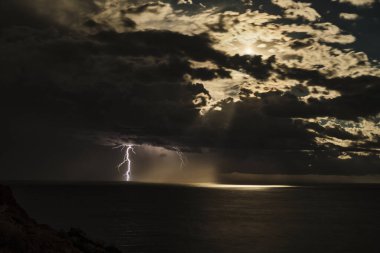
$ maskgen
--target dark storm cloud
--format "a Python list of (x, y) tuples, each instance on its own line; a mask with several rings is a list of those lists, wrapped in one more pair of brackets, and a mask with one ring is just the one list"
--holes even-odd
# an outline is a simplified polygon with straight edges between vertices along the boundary
[(111, 32), (102, 32), (96, 35), (95, 37), (98, 41), (107, 43), (104, 49), (106, 53), (116, 55), (125, 55), (152, 56), (161, 57), (166, 55), (185, 56), (189, 59), (200, 61), (212, 60), (218, 63), (223, 64), (227, 59), (225, 55), (211, 48), (210, 43), (211, 42), (207, 36), (189, 36), (167, 31), (146, 31), (144, 32), (119, 33)]
[(351, 159), (343, 160), (338, 158), (341, 152), (332, 150), (328, 151), (316, 151), (312, 152), (291, 150), (284, 151), (268, 150), (258, 150), (247, 152), (242, 149), (237, 152), (223, 152), (219, 158), (219, 167), (225, 172), (233, 172), (235, 171), (243, 173), (264, 174), (277, 174), (280, 172), (284, 174), (309, 174), (340, 175), (365, 175), (378, 174), (378, 168), (380, 162), (376, 155), (361, 156), (350, 153)]
[[(116, 125), (123, 125), (124, 120), (130, 125), (139, 125), (143, 124), (149, 127), (158, 127), (171, 129), (191, 122), (198, 112), (192, 102), (196, 95), (202, 93), (207, 95), (207, 91), (199, 84), (191, 84), (183, 81), (183, 75), (191, 70), (183, 52), (175, 48), (170, 52), (167, 46), (167, 52), (159, 52), (160, 45), (149, 43), (143, 40), (150, 34), (133, 34), (129, 37), (118, 40), (114, 38), (117, 34), (101, 34), (96, 41), (50, 33), (21, 28), (14, 28), (4, 38), (3, 44), (7, 50), (3, 55), (10, 55), (3, 60), (3, 66), (9, 70), (3, 77), (3, 105), (7, 107), (20, 108), (20, 111), (36, 111), (54, 116), (58, 114), (87, 119), (112, 122)], [(123, 58), (122, 55), (137, 57), (152, 56), (153, 59)]]
[[(33, 5), (20, 2), (4, 1), (0, 13), (2, 18), (0, 45), (2, 74), (0, 80), (2, 117), (5, 123), (1, 128), (6, 143), (13, 143), (9, 137), (12, 130), (22, 117), (39, 124), (50, 124), (54, 127), (69, 127), (85, 132), (111, 133), (101, 137), (113, 139), (113, 135), (140, 143), (148, 143), (170, 147), (175, 144), (186, 150), (194, 151), (205, 147), (220, 151), (225, 158), (226, 163), (218, 165), (225, 170), (232, 170), (263, 173), (333, 173), (342, 174), (375, 173), (378, 166), (375, 153), (365, 156), (352, 154), (351, 160), (338, 159), (342, 152), (370, 151), (380, 148), (375, 137), (369, 140), (363, 133), (353, 133), (341, 126), (326, 126), (306, 120), (321, 117), (329, 117), (357, 122), (362, 118), (373, 117), (380, 112), (380, 79), (375, 76), (364, 75), (356, 77), (328, 77), (320, 71), (287, 66), (278, 63), (275, 56), (229, 54), (213, 47), (214, 39), (206, 32), (190, 34), (162, 29), (138, 30), (139, 24), (127, 15), (121, 19), (124, 30), (120, 32), (90, 16), (101, 8), (90, 1), (78, 3), (69, 0), (65, 6), (55, 0), (51, 7), (38, 11), (37, 6), (47, 1), (38, 1)], [(202, 81), (230, 80), (240, 97), (240, 102), (228, 97), (210, 107), (215, 108), (200, 116), (200, 108), (210, 104), (212, 94)], [(291, 79), (301, 83), (284, 91), (273, 86), (256, 93), (249, 87), (241, 87), (233, 82), (233, 71), (246, 74), (258, 83), (273, 81), (274, 75), (284, 81)], [(131, 7), (117, 13), (141, 15), (148, 9), (158, 15), (157, 4), (150, 3), (145, 5)], [(341, 95), (333, 98), (317, 98), (299, 99), (313, 94), (315, 86), (325, 87), (327, 91), (337, 91)], [(294, 48), (300, 49), (312, 46), (305, 41), (311, 34), (290, 32)], [(308, 23), (307, 19), (314, 19), (315, 13), (309, 10), (303, 17), (290, 12), (286, 22), (282, 19), (277, 22), (288, 23), (295, 14), (297, 22)], [(347, 147), (332, 143), (318, 143), (315, 138), (332, 138), (353, 142)], [(228, 27), (221, 18), (217, 27), (208, 27), (209, 31), (226, 33)], [(286, 60), (303, 60), (303, 55), (292, 54)], [(193, 66), (192, 61), (206, 63), (213, 66)], [(327, 165), (331, 168), (326, 171), (321, 170)], [(283, 13), (272, 6), (275, 13)], [(201, 80), (194, 83), (191, 79)]]
[[(3, 79), (3, 97), (2, 102), (5, 107), (19, 108), (20, 112), (35, 111), (49, 114), (54, 117), (58, 114), (70, 115), (71, 118), (82, 117), (92, 120), (99, 119), (118, 126), (129, 125), (157, 129), (165, 129), (169, 131), (189, 125), (197, 116), (198, 111), (192, 101), (199, 93), (209, 97), (208, 91), (203, 88), (202, 84), (192, 84), (184, 81), (184, 75), (189, 74), (205, 80), (217, 77), (229, 77), (229, 72), (223, 69), (191, 68), (188, 60), (212, 61), (222, 65), (236, 65), (242, 67), (238, 62), (245, 62), (248, 70), (253, 72), (257, 69), (266, 69), (258, 57), (240, 59), (236, 56), (231, 59), (209, 47), (210, 40), (203, 36), (189, 36), (171, 32), (150, 31), (121, 34), (113, 32), (104, 32), (88, 37), (70, 34), (55, 30), (37, 30), (33, 28), (16, 26), (4, 29), (2, 39), (4, 60), (2, 64), (6, 70)], [(248, 63), (257, 62), (248, 69)]]
[(294, 68), (295, 69), (285, 69), (285, 71), (281, 70), (281, 71), (285, 78), (292, 78), (300, 80), (304, 80), (308, 82), (308, 86), (312, 88), (312, 87), (317, 85), (326, 87), (330, 90), (334, 90), (340, 92), (342, 96), (332, 99), (321, 99), (309, 98), (308, 105), (292, 97), (286, 96), (282, 98), (283, 102), (291, 106), (293, 115), (308, 117), (319, 116), (332, 116), (344, 119), (355, 119), (359, 117), (374, 116), (380, 111), (380, 78), (376, 76), (343, 77), (341, 78), (327, 78), (325, 77), (317, 71), (313, 71)]
[(287, 93), (280, 95), (277, 93), (265, 93), (259, 96), (264, 97), (265, 105), (264, 110), (267, 114), (282, 117), (297, 117), (310, 118), (320, 116), (329, 116), (338, 118), (355, 120), (359, 117), (374, 116), (380, 111), (379, 98), (379, 92), (369, 93), (350, 95), (345, 95), (332, 99), (320, 99), (310, 98), (307, 103), (298, 100), (297, 97), (291, 94)]
[[(307, 123), (295, 118), (312, 118), (318, 116), (328, 116), (332, 115), (336, 116), (340, 114), (346, 115), (338, 110), (351, 112), (355, 109), (347, 109), (349, 102), (341, 107), (336, 106), (336, 111), (328, 102), (324, 101), (316, 103), (307, 103), (299, 101), (296, 96), (288, 93), (273, 92), (271, 93), (257, 94), (261, 98), (244, 98), (239, 102), (225, 101), (220, 103), (221, 110), (209, 112), (203, 119), (201, 124), (197, 125), (196, 134), (200, 134), (196, 139), (201, 141), (201, 143), (224, 148), (253, 149), (260, 149), (297, 150), (324, 149), (328, 146), (320, 146), (315, 143), (315, 137), (323, 137), (327, 136), (341, 139), (343, 140), (362, 141), (366, 142), (364, 136), (347, 132), (343, 127), (324, 127), (315, 123)], [(330, 144), (330, 148), (334, 148), (338, 150), (345, 150), (345, 148)], [(380, 148), (378, 144), (373, 143), (374, 147)], [(330, 103), (334, 105), (334, 100)]]
[[(41, 29), (25, 26), (10, 26), (2, 30), (2, 66), (5, 73), (2, 77), (2, 97), (1, 102), (3, 110), (7, 111), (6, 122), (18, 115), (34, 115), (36, 121), (40, 118), (54, 118), (60, 124), (82, 128), (89, 127), (93, 130), (121, 131), (125, 133), (145, 136), (178, 135), (199, 116), (198, 106), (204, 105), (210, 97), (209, 92), (199, 83), (191, 83), (183, 78), (186, 73), (203, 80), (209, 80), (217, 77), (228, 78), (230, 73), (224, 69), (192, 68), (188, 60), (226, 62), (227, 56), (210, 48), (209, 39), (204, 36), (190, 36), (164, 31), (133, 32), (126, 34), (111, 32), (104, 32), (88, 36), (49, 28)], [(200, 102), (194, 105), (193, 100), (199, 95)]]
[(4, 0), (1, 2), (0, 15), (1, 22), (0, 27), (7, 27), (16, 25), (27, 26), (38, 28), (45, 28), (53, 26), (56, 28), (64, 28), (68, 25), (72, 26), (83, 21), (87, 15), (99, 11), (99, 9), (95, 2), (90, 0), (77, 1), (73, 0), (37, 0), (33, 1), (17, 0)]

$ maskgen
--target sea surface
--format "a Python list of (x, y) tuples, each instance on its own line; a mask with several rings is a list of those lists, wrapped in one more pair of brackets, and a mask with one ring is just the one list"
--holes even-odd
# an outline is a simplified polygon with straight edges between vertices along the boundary
[(11, 185), (17, 200), (30, 216), (40, 223), (47, 224), (58, 229), (81, 228), (89, 237), (113, 244), (124, 252), (131, 252), (222, 253), (270, 253), (351, 252), (359, 253), (366, 252), (380, 253), (380, 187), (372, 185), (366, 186), (309, 186), (287, 187), (268, 186), (250, 187), (200, 185), (186, 186), (147, 184), (103, 183), (73, 183), (69, 184), (35, 183), (15, 183)]

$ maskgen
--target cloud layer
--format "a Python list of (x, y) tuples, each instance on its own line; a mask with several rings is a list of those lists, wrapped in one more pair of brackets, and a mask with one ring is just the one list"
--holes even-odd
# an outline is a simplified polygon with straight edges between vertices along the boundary
[[(2, 18), (0, 46), (2, 74), (0, 78), (2, 111), (7, 124), (3, 133), (7, 134), (20, 118), (31, 118), (35, 121), (51, 121), (52, 125), (67, 126), (81, 132), (101, 133), (101, 139), (113, 142), (127, 140), (167, 147), (175, 145), (189, 151), (208, 151), (220, 155), (220, 170), (265, 173), (377, 174), (379, 166), (380, 72), (376, 56), (359, 49), (362, 38), (333, 22), (361, 22), (365, 18), (360, 12), (378, 8), (377, 3), (370, 1), (341, 1), (334, 3), (342, 8), (333, 19), (324, 12), (324, 7), (314, 3), (283, 0), (262, 3), (210, 2), (186, 1), (178, 2), (118, 1), (114, 0), (94, 1), (38, 1), (4, 1), (0, 14)], [(365, 6), (365, 10), (357, 9), (357, 14), (346, 8), (346, 2), (356, 6)], [(368, 52), (374, 49), (369, 45)]]

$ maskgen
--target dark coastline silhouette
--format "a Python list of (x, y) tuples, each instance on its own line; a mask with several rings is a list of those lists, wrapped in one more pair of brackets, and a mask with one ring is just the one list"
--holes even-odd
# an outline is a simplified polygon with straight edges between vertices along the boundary
[(68, 232), (55, 230), (46, 225), (39, 224), (29, 216), (24, 210), (16, 201), (12, 193), (11, 189), (7, 186), (0, 185), (0, 253), (18, 253), (22, 252), (33, 253), (118, 253), (120, 251), (114, 247), (105, 245), (99, 242), (91, 241), (81, 230), (72, 228)]

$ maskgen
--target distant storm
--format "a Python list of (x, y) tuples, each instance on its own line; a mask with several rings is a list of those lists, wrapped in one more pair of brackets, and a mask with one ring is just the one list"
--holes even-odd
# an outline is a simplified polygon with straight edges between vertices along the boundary
[[(0, 78), (1, 123), (0, 175), (2, 179), (115, 180), (130, 180), (131, 164), (128, 154), (133, 156), (133, 180), (166, 180), (182, 182), (185, 177), (197, 181), (217, 181), (221, 178), (248, 180), (254, 175), (306, 175), (378, 178), (380, 164), (380, 53), (378, 47), (380, 40), (380, 2), (375, 0), (305, 1), (281, 0), (151, 1), (95, 0), (3, 0), (0, 9), (0, 64), (2, 71)], [(111, 147), (123, 145), (126, 155)], [(121, 172), (116, 171), (119, 163)]]

